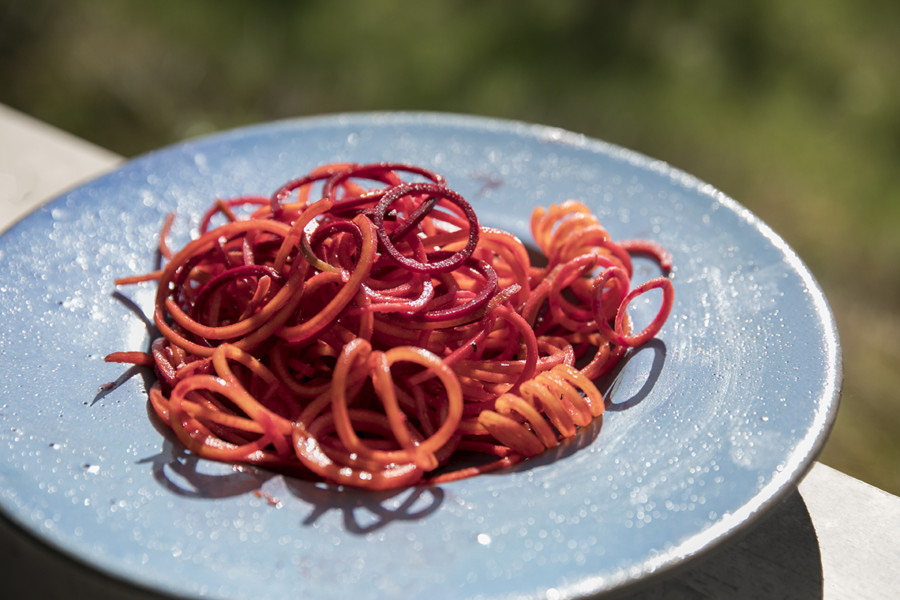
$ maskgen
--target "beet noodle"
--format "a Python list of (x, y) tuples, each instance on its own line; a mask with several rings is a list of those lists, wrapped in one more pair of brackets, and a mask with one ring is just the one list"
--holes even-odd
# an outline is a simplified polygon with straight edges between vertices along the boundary
[[(644, 344), (659, 333), (673, 305), (673, 283), (664, 274), (632, 288), (632, 253), (652, 256), (666, 273), (672, 256), (655, 242), (635, 239), (616, 244), (585, 205), (571, 200), (532, 212), (531, 233), (547, 264), (532, 264), (526, 245), (509, 232), (481, 226), (471, 205), (438, 174), (412, 164), (326, 164), (279, 187), (274, 194), (215, 201), (202, 216), (197, 237), (175, 252), (167, 243), (173, 215), (165, 219), (158, 246), (164, 267), (149, 274), (121, 278), (118, 285), (157, 281), (153, 318), (161, 336), (148, 352), (114, 352), (105, 360), (154, 367), (158, 378), (148, 394), (153, 411), (190, 452), (209, 459), (249, 464), (341, 485), (378, 489), (450, 481), (505, 467), (554, 447), (603, 415), (604, 401), (594, 382), (612, 370), (628, 349)], [(634, 333), (627, 308), (637, 297), (657, 289), (661, 295), (658, 312), (645, 328)]]

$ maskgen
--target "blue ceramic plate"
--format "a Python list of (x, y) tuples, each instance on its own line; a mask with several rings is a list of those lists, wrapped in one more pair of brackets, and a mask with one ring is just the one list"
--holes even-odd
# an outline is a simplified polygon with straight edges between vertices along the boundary
[[(0, 506), (11, 519), (51, 545), (101, 571), (153, 590), (189, 597), (417, 598), (572, 598), (622, 587), (681, 563), (734, 534), (783, 497), (805, 472), (824, 441), (837, 410), (841, 357), (834, 323), (822, 291), (796, 254), (764, 224), (736, 202), (685, 173), (624, 149), (557, 129), (513, 122), (434, 114), (345, 114), (272, 123), (192, 141), (146, 155), (51, 202), (10, 229), (0, 239), (0, 350)], [(658, 338), (633, 354), (608, 387), (608, 410), (602, 421), (559, 449), (510, 470), (445, 485), (378, 494), (346, 490), (195, 459), (158, 429), (148, 415), (145, 373), (102, 362), (110, 351), (146, 348), (149, 333), (140, 315), (152, 305), (152, 284), (126, 288), (116, 296), (113, 278), (152, 269), (158, 230), (166, 212), (178, 211), (174, 244), (185, 242), (200, 210), (217, 197), (270, 193), (285, 181), (326, 161), (409, 161), (437, 170), (476, 207), (482, 223), (504, 227), (529, 241), (528, 220), (532, 207), (573, 198), (587, 202), (616, 239), (646, 237), (668, 246), (674, 257), (675, 307)], [(637, 278), (657, 275), (654, 264), (638, 262)], [(648, 301), (633, 308), (637, 321), (656, 310)], [(100, 385), (119, 379), (120, 387), (104, 393)]]

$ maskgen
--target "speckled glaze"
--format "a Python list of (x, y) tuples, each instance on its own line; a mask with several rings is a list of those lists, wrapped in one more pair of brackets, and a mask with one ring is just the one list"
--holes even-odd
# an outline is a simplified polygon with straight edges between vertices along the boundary
[[(835, 326), (822, 292), (802, 262), (775, 233), (739, 204), (697, 179), (633, 152), (557, 129), (513, 122), (437, 114), (386, 113), (340, 115), (272, 123), (191, 141), (128, 162), (118, 170), (58, 198), (11, 228), (0, 239), (0, 506), (7, 516), (47, 543), (101, 571), (151, 589), (182, 596), (233, 599), (252, 597), (357, 598), (573, 598), (620, 588), (690, 559), (746, 526), (790, 491), (819, 451), (836, 413), (840, 382), (840, 352)], [(178, 211), (173, 244), (182, 244), (196, 224), (198, 212), (217, 197), (271, 193), (283, 182), (326, 161), (409, 161), (437, 170), (474, 205), (483, 223), (508, 228), (527, 240), (530, 208), (575, 197), (590, 205), (616, 239), (646, 237), (665, 244), (674, 256), (675, 307), (658, 338), (633, 354), (603, 389), (608, 393), (606, 415), (568, 444), (511, 470), (440, 486), (378, 494), (340, 489), (194, 459), (149, 419), (145, 392), (150, 374), (102, 362), (108, 352), (146, 348), (152, 284), (115, 290), (114, 277), (152, 270), (157, 233), (165, 213)], [(650, 297), (632, 308), (638, 322), (656, 312)], [(635, 278), (653, 277), (657, 267), (639, 259)], [(108, 392), (101, 385), (118, 380), (119, 386)]]

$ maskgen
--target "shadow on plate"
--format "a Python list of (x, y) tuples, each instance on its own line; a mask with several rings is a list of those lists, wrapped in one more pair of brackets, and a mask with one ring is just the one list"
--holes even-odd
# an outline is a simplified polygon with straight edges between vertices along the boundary
[(444, 491), (438, 486), (419, 486), (387, 491), (359, 490), (282, 475), (251, 466), (232, 466), (216, 463), (212, 466), (216, 472), (209, 472), (211, 461), (200, 459), (188, 451), (167, 431), (161, 431), (164, 440), (162, 449), (158, 454), (139, 460), (139, 464), (149, 464), (155, 481), (175, 495), (192, 498), (219, 499), (253, 494), (276, 505), (281, 502), (262, 491), (264, 484), (272, 478), (281, 477), (288, 492), (312, 508), (301, 522), (303, 526), (311, 526), (323, 515), (335, 509), (343, 514), (343, 522), (348, 533), (364, 535), (397, 521), (407, 521), (423, 518), (435, 512), (444, 501)]
[[(658, 380), (666, 360), (667, 350), (665, 343), (658, 338), (653, 338), (640, 347), (630, 350), (607, 376), (603, 380), (598, 387), (604, 396), (607, 411), (624, 411), (637, 405), (649, 395)], [(634, 361), (640, 356), (649, 352), (653, 352), (653, 359), (647, 376), (640, 389), (628, 398), (620, 398), (616, 391), (616, 383), (620, 374), (628, 364)]]
[(342, 512), (345, 529), (352, 534), (365, 535), (398, 521), (409, 521), (421, 519), (436, 512), (444, 501), (445, 493), (439, 486), (419, 486), (386, 491), (365, 491), (342, 488), (333, 485), (316, 483), (286, 478), (287, 487), (297, 497), (311, 505), (313, 509), (303, 521), (303, 525), (307, 526), (311, 525), (324, 514), (333, 510)]

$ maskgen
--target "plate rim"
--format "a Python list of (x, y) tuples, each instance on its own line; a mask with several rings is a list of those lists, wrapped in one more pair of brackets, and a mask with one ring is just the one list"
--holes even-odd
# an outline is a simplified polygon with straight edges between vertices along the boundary
[[(843, 381), (843, 363), (838, 328), (824, 291), (813, 273), (793, 248), (765, 222), (740, 202), (697, 177), (666, 162), (616, 144), (558, 127), (519, 120), (437, 111), (359, 111), (292, 117), (249, 124), (188, 138), (134, 156), (112, 166), (109, 171), (73, 185), (40, 203), (0, 232), (0, 237), (7, 237), (26, 221), (80, 189), (92, 186), (171, 152), (185, 152), (202, 145), (226, 143), (253, 134), (282, 131), (286, 128), (334, 127), (356, 123), (363, 125), (416, 125), (458, 127), (485, 132), (497, 131), (586, 149), (667, 178), (674, 184), (705, 196), (724, 206), (757, 231), (775, 247), (805, 284), (817, 317), (821, 321), (828, 360), (823, 379), (827, 384), (817, 398), (815, 419), (803, 438), (805, 452), (799, 452), (800, 444), (790, 456), (792, 460), (738, 510), (655, 557), (644, 560), (639, 575), (622, 573), (618, 582), (604, 576), (601, 588), (583, 579), (573, 586), (575, 596), (624, 590), (674, 571), (686, 562), (711, 552), (757, 522), (790, 494), (812, 466), (830, 434), (838, 413)], [(124, 571), (117, 572), (75, 554), (56, 539), (8, 509), (4, 500), (0, 505), (0, 516), (30, 538), (92, 571), (143, 590), (166, 594), (177, 593), (174, 589), (162, 586), (154, 587), (132, 577)]]

